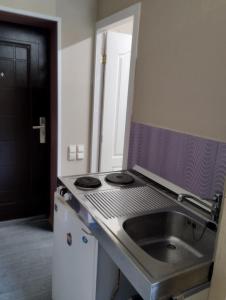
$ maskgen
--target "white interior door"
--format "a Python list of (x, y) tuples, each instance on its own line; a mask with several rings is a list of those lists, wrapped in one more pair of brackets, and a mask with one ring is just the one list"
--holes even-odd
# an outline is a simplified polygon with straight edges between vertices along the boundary
[(102, 131), (100, 153), (100, 172), (110, 171), (114, 171), (122, 169), (123, 157), (124, 141), (128, 93), (128, 89), (130, 69), (132, 35), (108, 31), (106, 38), (106, 53), (107, 59), (105, 71), (104, 86), (103, 103)]

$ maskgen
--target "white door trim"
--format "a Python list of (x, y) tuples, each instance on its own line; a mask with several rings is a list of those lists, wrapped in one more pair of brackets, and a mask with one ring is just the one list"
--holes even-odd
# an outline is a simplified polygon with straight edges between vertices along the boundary
[(58, 112), (56, 113), (58, 114), (57, 135), (58, 142), (57, 147), (57, 176), (61, 176), (61, 169), (62, 165), (61, 158), (61, 142), (62, 120), (61, 116), (62, 104), (61, 92), (62, 88), (61, 77), (61, 68), (62, 70), (61, 61), (61, 18), (59, 17), (52, 16), (34, 12), (18, 9), (16, 9), (0, 5), (0, 12), (4, 12), (9, 13), (36, 18), (39, 19), (56, 22), (57, 28), (57, 62), (58, 60), (57, 79), (58, 84), (57, 97), (58, 101), (57, 108)]
[[(103, 19), (96, 23), (96, 41), (98, 34), (105, 31), (113, 24), (119, 24), (128, 18), (133, 17), (133, 36), (131, 54), (130, 77), (129, 81), (128, 98), (127, 111), (126, 115), (125, 138), (124, 142), (123, 165), (123, 169), (127, 169), (128, 154), (129, 148), (129, 144), (131, 121), (132, 117), (133, 103), (134, 86), (135, 72), (136, 63), (138, 48), (138, 40), (140, 20), (141, 3), (137, 3), (104, 19)], [(100, 121), (101, 111), (102, 91), (101, 93), (98, 71), (96, 67), (96, 63), (99, 58), (95, 52), (94, 87), (93, 100), (93, 117), (92, 124), (91, 143), (91, 147), (90, 172), (94, 173), (100, 171), (98, 170), (99, 162), (99, 156), (100, 134)]]

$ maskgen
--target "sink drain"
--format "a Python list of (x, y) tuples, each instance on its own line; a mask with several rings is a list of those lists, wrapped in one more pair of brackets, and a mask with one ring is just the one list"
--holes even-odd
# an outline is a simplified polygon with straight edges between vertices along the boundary
[(168, 249), (172, 250), (176, 250), (176, 246), (172, 244), (168, 244), (167, 247)]

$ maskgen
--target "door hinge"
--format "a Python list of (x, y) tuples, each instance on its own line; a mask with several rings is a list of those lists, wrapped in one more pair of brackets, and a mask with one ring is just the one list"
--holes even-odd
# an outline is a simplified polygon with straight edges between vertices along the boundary
[(103, 54), (101, 59), (101, 63), (104, 64), (106, 64), (107, 59), (107, 55), (105, 54)]

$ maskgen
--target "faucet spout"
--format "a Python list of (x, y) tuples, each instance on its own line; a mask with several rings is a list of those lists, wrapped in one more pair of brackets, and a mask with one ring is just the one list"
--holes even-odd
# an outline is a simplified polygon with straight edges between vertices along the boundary
[(218, 223), (219, 220), (221, 207), (222, 203), (223, 195), (219, 193), (216, 193), (213, 198), (214, 199), (209, 200), (205, 199), (202, 199), (193, 195), (187, 194), (179, 194), (177, 198), (178, 202), (184, 202), (185, 200), (192, 204), (200, 206), (200, 207), (210, 214), (211, 220), (216, 223)]
[(186, 200), (191, 199), (196, 200), (194, 201), (200, 202), (200, 199), (199, 198), (189, 194), (179, 194), (177, 199), (179, 202), (183, 202), (186, 198)]

